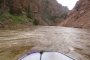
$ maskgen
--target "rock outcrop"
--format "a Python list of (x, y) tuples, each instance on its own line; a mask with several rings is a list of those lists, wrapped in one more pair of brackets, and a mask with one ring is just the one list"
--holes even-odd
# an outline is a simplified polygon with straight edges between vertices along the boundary
[[(56, 23), (61, 21), (64, 20), (65, 16), (66, 17), (68, 11), (69, 11), (67, 7), (61, 6), (63, 5), (58, 4), (56, 0), (0, 0), (0, 15), (4, 17), (5, 18), (7, 19), (5, 20), (13, 20), (14, 18), (15, 23), (18, 19), (19, 23), (21, 21), (30, 22), (36, 25), (55, 25)], [(1, 16), (0, 19), (1, 17), (0, 21), (2, 22), (3, 18)], [(22, 19), (26, 19), (27, 20), (22, 20)], [(18, 17), (19, 15), (19, 19)], [(8, 16), (10, 17), (7, 17)]]
[(68, 18), (59, 25), (63, 26), (71, 27), (82, 28), (90, 28), (90, 0), (81, 0), (79, 1), (78, 1), (76, 5), (72, 11), (71, 11), (67, 17)]

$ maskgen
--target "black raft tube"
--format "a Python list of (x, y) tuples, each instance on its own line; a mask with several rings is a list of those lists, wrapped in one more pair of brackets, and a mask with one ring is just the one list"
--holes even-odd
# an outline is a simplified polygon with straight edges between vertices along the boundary
[(42, 52), (41, 50), (40, 55), (40, 60), (42, 59), (43, 50)]

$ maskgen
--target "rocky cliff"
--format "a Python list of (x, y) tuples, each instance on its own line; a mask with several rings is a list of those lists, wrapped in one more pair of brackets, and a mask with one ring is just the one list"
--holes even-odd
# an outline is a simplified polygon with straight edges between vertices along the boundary
[(58, 4), (56, 0), (0, 0), (0, 25), (3, 26), (1, 25), (6, 25), (13, 24), (14, 21), (15, 25), (17, 23), (23, 24), (23, 23), (27, 25), (27, 24), (30, 25), (30, 24), (33, 25), (33, 24), (36, 25), (54, 25), (58, 22), (62, 21), (66, 16), (68, 11), (68, 8), (63, 6), (59, 4)]
[(81, 0), (79, 1), (78, 1), (76, 5), (72, 11), (68, 14), (67, 19), (60, 24), (60, 25), (65, 26), (71, 27), (82, 28), (90, 28), (90, 0)]

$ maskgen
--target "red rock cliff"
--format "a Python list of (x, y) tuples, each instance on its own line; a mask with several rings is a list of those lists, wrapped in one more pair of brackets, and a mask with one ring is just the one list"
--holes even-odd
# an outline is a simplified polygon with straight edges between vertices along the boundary
[(70, 27), (83, 28), (90, 28), (90, 0), (80, 0), (80, 2), (79, 0), (74, 8), (69, 14), (66, 20), (61, 23), (60, 25)]
[[(19, 16), (23, 15), (27, 17), (29, 20), (29, 18), (32, 19), (34, 24), (39, 25), (55, 25), (56, 23), (57, 22), (62, 21), (65, 17), (66, 16), (68, 11), (67, 7), (61, 6), (63, 5), (58, 4), (56, 0), (0, 0), (0, 13), (2, 16), (2, 12), (4, 14), (8, 12), (9, 13), (12, 15)], [(1, 19), (0, 21), (2, 21)]]

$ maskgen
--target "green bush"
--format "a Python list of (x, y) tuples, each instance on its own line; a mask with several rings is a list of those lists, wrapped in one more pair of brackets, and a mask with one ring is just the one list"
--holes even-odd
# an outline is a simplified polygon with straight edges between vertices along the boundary
[(9, 13), (4, 14), (0, 15), (0, 21), (3, 22), (4, 20), (8, 20), (8, 19), (12, 20), (13, 24), (14, 23), (24, 24), (32, 21), (32, 19), (31, 19), (26, 16), (19, 16), (13, 15)]
[(4, 0), (0, 0), (0, 5), (3, 1)]

